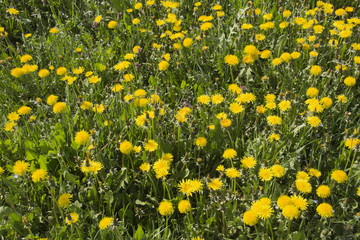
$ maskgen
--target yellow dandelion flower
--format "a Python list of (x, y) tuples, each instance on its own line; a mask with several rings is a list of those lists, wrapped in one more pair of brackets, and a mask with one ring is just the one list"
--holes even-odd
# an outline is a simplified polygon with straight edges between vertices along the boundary
[(99, 223), (99, 228), (102, 230), (106, 229), (111, 225), (113, 224), (114, 218), (112, 217), (104, 217), (104, 219), (103, 217)]
[(179, 212), (184, 214), (190, 211), (191, 209), (191, 205), (189, 201), (187, 200), (181, 200), (178, 204), (178, 206)]
[(39, 180), (44, 180), (46, 179), (48, 174), (46, 170), (42, 169), (39, 169), (35, 170), (32, 174), (32, 178), (33, 182), (36, 182), (34, 183), (41, 181)]
[(340, 170), (335, 170), (331, 175), (331, 179), (337, 181), (338, 183), (342, 183), (347, 181), (348, 180), (348, 176), (347, 175), (344, 171)]
[(324, 217), (329, 218), (333, 216), (333, 209), (331, 205), (327, 203), (321, 203), (321, 205), (320, 203), (316, 209), (316, 212), (322, 217)]
[(263, 181), (270, 181), (273, 177), (273, 171), (272, 173), (271, 168), (266, 168), (262, 167), (259, 171), (258, 175), (262, 182)]
[(71, 203), (72, 195), (68, 193), (65, 193), (61, 195), (60, 196), (58, 199), (58, 203), (60, 207), (66, 207)]
[(161, 202), (158, 209), (159, 213), (163, 216), (167, 216), (171, 215), (174, 211), (173, 204), (170, 202), (165, 200)]
[(13, 173), (19, 176), (23, 176), (24, 175), (29, 171), (30, 165), (30, 164), (22, 160), (17, 160), (19, 161), (16, 161), (13, 167)]

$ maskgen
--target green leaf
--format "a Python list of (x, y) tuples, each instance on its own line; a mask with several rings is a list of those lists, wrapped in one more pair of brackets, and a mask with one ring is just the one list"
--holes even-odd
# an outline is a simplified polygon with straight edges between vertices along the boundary
[(114, 199), (113, 194), (113, 193), (111, 190), (109, 191), (105, 194), (106, 201), (107, 200), (109, 205), (111, 205)]
[(76, 177), (76, 176), (72, 174), (67, 171), (65, 171), (64, 174), (65, 179), (71, 182), (76, 183), (77, 178)]
[(38, 162), (39, 164), (41, 169), (47, 170), (47, 160), (46, 156), (42, 155), (40, 155), (39, 159), (38, 157)]
[(140, 240), (145, 239), (144, 232), (141, 226), (141, 225), (138, 224), (138, 227), (135, 233), (134, 234), (133, 239), (136, 240)]
[(28, 160), (28, 161), (36, 159), (37, 156), (36, 155), (33, 151), (29, 150), (28, 149), (25, 153), (26, 160)]

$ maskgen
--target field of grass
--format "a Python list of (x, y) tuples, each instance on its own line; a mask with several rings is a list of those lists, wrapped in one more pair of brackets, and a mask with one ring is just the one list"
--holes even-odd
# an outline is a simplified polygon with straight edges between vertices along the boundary
[(187, 239), (191, 240), (232, 239), (360, 239), (360, 111), (359, 71), (360, 67), (360, 0), (333, 1), (231, 0), (217, 1), (99, 0), (0, 0), (0, 110), (2, 114), (0, 122), (0, 239)]

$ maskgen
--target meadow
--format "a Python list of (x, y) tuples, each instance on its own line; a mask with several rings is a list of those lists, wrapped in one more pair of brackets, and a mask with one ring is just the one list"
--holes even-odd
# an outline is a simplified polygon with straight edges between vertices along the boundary
[(231, 0), (216, 1), (104, 0), (0, 0), (0, 110), (2, 114), (0, 121), (0, 239), (183, 239), (196, 240), (231, 239), (360, 239), (360, 111), (359, 71), (360, 67), (360, 0), (337, 1)]

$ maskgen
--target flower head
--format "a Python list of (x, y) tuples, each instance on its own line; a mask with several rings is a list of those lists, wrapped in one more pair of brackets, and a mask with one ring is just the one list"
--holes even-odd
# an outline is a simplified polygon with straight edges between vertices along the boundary
[(25, 175), (29, 170), (30, 164), (22, 160), (17, 160), (19, 161), (16, 161), (13, 167), (13, 173), (19, 176)]
[(24, 106), (20, 107), (17, 111), (17, 113), (20, 115), (26, 115), (30, 113), (32, 109), (31, 108), (26, 106)]
[(106, 229), (111, 225), (113, 224), (114, 218), (112, 217), (104, 217), (104, 219), (103, 217), (99, 223), (99, 228), (102, 230)]
[(337, 181), (338, 183), (342, 183), (348, 180), (348, 176), (347, 175), (344, 171), (340, 170), (335, 170), (331, 175), (331, 179)]
[(9, 8), (8, 10), (7, 8), (7, 12), (13, 15), (18, 15), (19, 13), (19, 11), (13, 8)]
[(161, 202), (158, 209), (159, 213), (163, 216), (167, 216), (171, 215), (174, 211), (173, 204), (170, 202), (165, 200)]
[(317, 195), (321, 198), (326, 198), (330, 196), (331, 191), (329, 186), (325, 185), (322, 185), (318, 187), (316, 191)]
[(237, 56), (233, 55), (226, 55), (224, 59), (225, 63), (231, 66), (235, 66), (239, 64), (239, 60)]
[(295, 218), (296, 220), (299, 217), (300, 213), (300, 212), (297, 207), (291, 204), (292, 205), (288, 205), (283, 208), (282, 215), (286, 218), (292, 220)]
[(191, 205), (189, 201), (187, 200), (181, 200), (178, 204), (178, 208), (180, 213), (184, 213), (184, 214), (190, 211), (191, 209)]
[(222, 187), (223, 183), (220, 179), (216, 178), (217, 179), (214, 179), (208, 183), (208, 187), (213, 190), (215, 190), (215, 191), (220, 189)]
[(227, 168), (225, 171), (226, 176), (228, 176), (230, 178), (236, 178), (241, 176), (241, 175), (240, 171), (233, 167), (231, 168)]
[(271, 168), (266, 168), (262, 167), (259, 171), (258, 175), (262, 182), (263, 181), (270, 181), (273, 177), (273, 171), (272, 173)]
[(258, 214), (253, 210), (249, 210), (245, 212), (243, 216), (243, 220), (246, 225), (252, 226), (256, 224), (257, 224), (258, 220)]
[(72, 195), (68, 193), (65, 193), (61, 195), (60, 196), (58, 199), (58, 203), (60, 207), (66, 207), (71, 203)]
[(250, 156), (248, 157), (243, 157), (241, 160), (242, 165), (245, 169), (249, 169), (254, 168), (257, 162), (255, 158)]
[(66, 217), (65, 220), (66, 224), (69, 225), (70, 225), (77, 222), (79, 219), (79, 214), (75, 212), (73, 212), (69, 214), (70, 215)]
[(75, 142), (80, 145), (87, 145), (90, 141), (90, 134), (86, 131), (82, 130), (78, 132), (77, 132), (75, 136)]
[(321, 122), (320, 118), (319, 118), (316, 116), (309, 116), (307, 119), (308, 124), (312, 127), (318, 127), (320, 126), (322, 122)]
[(34, 171), (32, 175), (32, 178), (33, 182), (39, 182), (41, 180), (45, 180), (47, 178), (48, 174), (46, 170), (42, 169), (38, 169)]
[(329, 218), (333, 216), (333, 209), (331, 205), (327, 203), (322, 203), (316, 208), (316, 212), (322, 217), (324, 217)]
[(54, 104), (53, 108), (53, 112), (56, 114), (64, 112), (66, 108), (66, 103), (64, 102), (58, 102)]
[(223, 158), (228, 159), (232, 159), (236, 157), (237, 156), (237, 152), (233, 149), (229, 148), (231, 149), (226, 149), (223, 154)]
[(124, 141), (120, 143), (120, 150), (122, 153), (127, 155), (130, 154), (133, 149), (133, 146), (131, 142), (127, 141)]
[(158, 65), (160, 71), (164, 71), (168, 69), (169, 67), (169, 63), (166, 61), (161, 61)]

